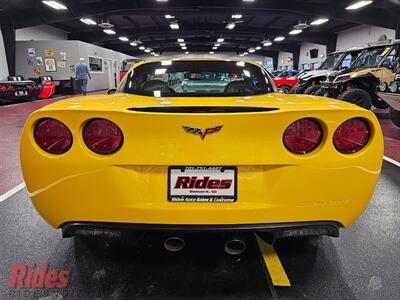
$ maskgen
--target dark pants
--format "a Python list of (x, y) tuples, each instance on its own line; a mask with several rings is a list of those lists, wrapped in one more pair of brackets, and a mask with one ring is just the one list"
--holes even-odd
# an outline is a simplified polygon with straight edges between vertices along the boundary
[(87, 89), (88, 79), (80, 79), (80, 85), (81, 91), (83, 94), (84, 95), (88, 94), (87, 93)]

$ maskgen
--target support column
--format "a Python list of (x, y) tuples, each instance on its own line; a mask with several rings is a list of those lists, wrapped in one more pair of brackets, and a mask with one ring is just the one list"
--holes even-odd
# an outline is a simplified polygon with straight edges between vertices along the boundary
[(400, 39), (400, 24), (397, 24), (395, 30), (395, 39)]
[(275, 51), (271, 56), (273, 60), (273, 66), (274, 70), (277, 70), (278, 69), (278, 65), (279, 53), (278, 51)]
[(327, 54), (328, 54), (337, 50), (336, 48), (337, 46), (337, 35), (333, 34), (330, 34), (328, 38), (327, 50)]
[(8, 67), (10, 76), (15, 76), (15, 65), (16, 57), (15, 59), (16, 45), (16, 40), (14, 24), (13, 23), (9, 16), (3, 12), (0, 12), (0, 26), (4, 42), (4, 44), (7, 60)]
[(292, 51), (293, 57), (293, 69), (295, 70), (299, 70), (299, 66), (300, 50), (300, 45), (299, 45), (295, 47), (294, 51)]

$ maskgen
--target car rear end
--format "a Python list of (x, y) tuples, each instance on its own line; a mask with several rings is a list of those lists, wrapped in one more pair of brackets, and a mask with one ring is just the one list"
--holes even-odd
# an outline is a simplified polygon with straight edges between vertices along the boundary
[(372, 113), (349, 104), (333, 100), (303, 96), (273, 94), (243, 98), (207, 99), (202, 98), (157, 100), (149, 101), (144, 97), (117, 94), (111, 98), (100, 98), (92, 104), (81, 101), (54, 104), (31, 115), (25, 126), (21, 143), (22, 168), (29, 193), (38, 212), (55, 228), (63, 228), (65, 236), (71, 236), (84, 229), (99, 231), (127, 229), (190, 230), (238, 230), (271, 231), (281, 235), (303, 235), (311, 228), (313, 233), (337, 235), (339, 226), (348, 227), (365, 209), (373, 192), (380, 172), (383, 152), (382, 134), (376, 118)]

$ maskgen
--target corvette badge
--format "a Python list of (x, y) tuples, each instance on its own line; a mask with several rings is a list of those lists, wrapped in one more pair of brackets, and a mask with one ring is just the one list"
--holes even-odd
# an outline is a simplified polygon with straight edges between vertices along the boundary
[(199, 128), (196, 128), (188, 126), (183, 126), (183, 128), (185, 131), (185, 132), (200, 136), (203, 141), (206, 136), (206, 135), (219, 132), (223, 127), (222, 125), (217, 125), (219, 126), (209, 127), (211, 128), (206, 128), (204, 131)]

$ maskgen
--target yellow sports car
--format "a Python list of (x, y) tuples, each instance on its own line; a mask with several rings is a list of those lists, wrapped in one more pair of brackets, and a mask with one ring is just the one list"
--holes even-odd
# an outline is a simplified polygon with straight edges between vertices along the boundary
[(24, 177), (33, 204), (46, 221), (55, 228), (61, 228), (64, 236), (118, 232), (128, 229), (168, 231), (245, 231), (268, 232), (280, 237), (303, 235), (323, 235), (338, 236), (340, 227), (347, 227), (358, 218), (366, 207), (373, 192), (380, 173), (383, 153), (383, 140), (380, 126), (374, 114), (355, 105), (333, 99), (304, 95), (290, 95), (277, 93), (271, 79), (262, 67), (251, 62), (217, 59), (176, 59), (139, 62), (127, 74), (114, 94), (73, 98), (49, 105), (33, 113), (26, 122), (21, 141), (21, 158)]

